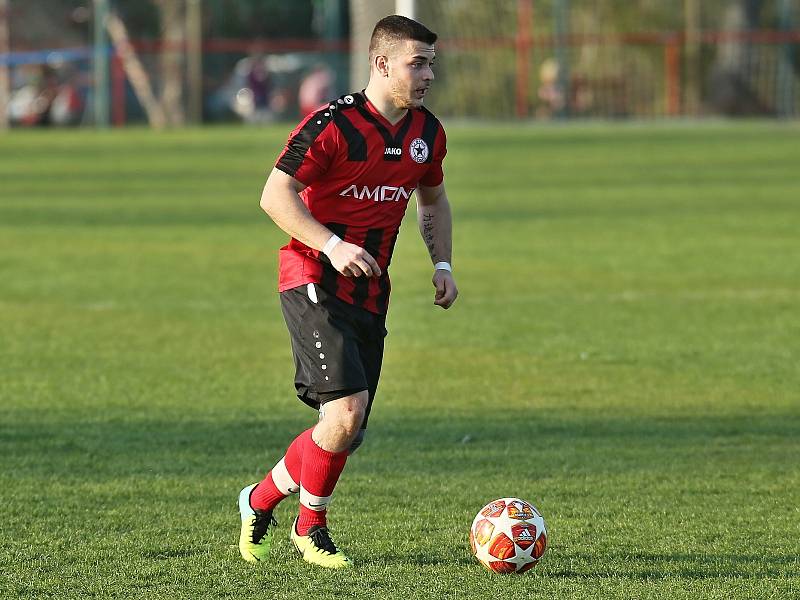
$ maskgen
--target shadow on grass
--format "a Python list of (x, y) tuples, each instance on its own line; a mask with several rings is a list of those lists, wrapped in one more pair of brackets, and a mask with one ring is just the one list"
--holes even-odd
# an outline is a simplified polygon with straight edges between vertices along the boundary
[[(71, 525), (89, 537), (100, 535), (83, 522), (83, 506), (104, 507), (110, 511), (103, 531), (150, 531), (161, 526), (198, 533), (193, 514), (183, 514), (182, 506), (197, 506), (206, 519), (200, 530), (200, 545), (188, 545), (155, 535), (140, 556), (148, 561), (201, 560), (198, 555), (218, 546), (221, 529), (234, 541), (238, 525), (229, 518), (235, 514), (234, 498), (218, 485), (270, 467), (314, 413), (299, 412), (297, 418), (229, 415), (223, 420), (178, 419), (126, 419), (86, 422), (53, 415), (45, 422), (39, 413), (16, 411), (0, 425), (0, 480), (11, 493), (8, 518), (20, 528), (30, 510), (31, 490), (46, 489), (56, 481), (61, 487), (53, 492)], [(667, 470), (687, 471), (686, 465), (674, 466), (678, 453), (695, 461), (708, 445), (721, 444), (725, 457), (734, 449), (749, 454), (775, 443), (780, 450), (772, 462), (760, 461), (772, 469), (787, 457), (789, 445), (797, 445), (798, 419), (795, 415), (669, 419), (615, 416), (592, 418), (562, 414), (551, 414), (546, 422), (516, 414), (488, 421), (478, 416), (419, 415), (401, 419), (397, 414), (374, 420), (366, 445), (355, 459), (364, 466), (347, 481), (351, 493), (342, 497), (343, 504), (351, 513), (370, 519), (390, 519), (385, 532), (402, 535), (408, 519), (417, 523), (416, 536), (427, 536), (418, 526), (437, 519), (469, 523), (476, 485), (526, 465), (536, 453), (538, 478), (550, 470), (558, 477), (573, 478), (573, 465), (584, 465), (585, 473)], [(624, 578), (639, 580), (690, 580), (786, 578), (797, 571), (797, 555), (674, 552), (658, 553), (636, 551), (582, 552), (554, 546), (536, 570), (545, 577), (569, 580)], [(429, 543), (427, 551), (389, 544), (390, 534), (369, 550), (371, 564), (393, 568), (477, 567), (464, 539), (455, 544)], [(397, 499), (410, 488), (415, 495), (426, 489), (433, 499), (445, 497), (455, 502), (443, 508), (429, 498)], [(433, 527), (432, 537), (455, 540), (455, 535)], [(573, 456), (569, 470), (563, 466), (564, 456)], [(77, 484), (78, 498), (64, 492)], [(605, 489), (606, 499), (616, 496), (617, 490)], [(149, 515), (147, 524), (138, 519), (140, 514)], [(704, 475), (698, 470), (692, 477), (702, 479)], [(198, 489), (206, 500), (197, 502)], [(230, 505), (218, 504), (221, 497)]]
[[(645, 580), (659, 580), (677, 578), (692, 579), (745, 578), (786, 577), (791, 572), (784, 567), (797, 566), (800, 560), (795, 556), (769, 556), (758, 554), (741, 555), (737, 554), (655, 553), (626, 554), (617, 552), (604, 554), (601, 565), (598, 556), (578, 553), (564, 553), (557, 556), (545, 556), (535, 570), (543, 571), (548, 578), (576, 579), (617, 578), (627, 578)], [(373, 564), (427, 566), (439, 566), (445, 564), (462, 567), (479, 566), (476, 560), (466, 551), (460, 555), (444, 556), (440, 553), (421, 553), (417, 552), (399, 553), (385, 552), (374, 558)], [(562, 564), (566, 561), (585, 564), (586, 568), (561, 568), (557, 566), (550, 567), (551, 563)], [(610, 564), (618, 567), (611, 571), (602, 567)]]
[(425, 567), (429, 566), (436, 567), (445, 564), (450, 566), (469, 567), (473, 565), (479, 565), (474, 558), (468, 554), (468, 548), (465, 547), (459, 555), (453, 555), (443, 556), (439, 553), (407, 552), (408, 553), (385, 551), (378, 556), (371, 557), (370, 564), (391, 566), (395, 565), (400, 566), (408, 566)]
[(203, 549), (189, 548), (174, 548), (172, 549), (164, 549), (146, 550), (141, 552), (141, 557), (146, 559), (161, 560), (169, 560), (177, 558), (183, 558), (201, 555), (206, 555), (207, 551)]
[[(769, 556), (761, 554), (708, 554), (686, 553), (641, 553), (629, 554), (612, 552), (604, 555), (604, 564), (626, 565), (626, 570), (604, 571), (601, 564), (596, 568), (589, 567), (585, 569), (577, 568), (547, 570), (547, 576), (568, 579), (589, 579), (609, 577), (622, 577), (646, 580), (658, 580), (678, 578), (701, 580), (706, 579), (733, 578), (746, 579), (779, 578), (788, 576), (791, 572), (784, 567), (798, 564), (798, 558), (794, 556)], [(561, 556), (562, 561), (572, 559), (578, 560), (590, 565), (598, 563), (598, 556), (585, 554), (567, 554)]]
[[(708, 554), (686, 553), (660, 553), (639, 552), (635, 553), (608, 553), (609, 558), (622, 561), (653, 562), (689, 562), (720, 565), (728, 563), (732, 566), (739, 565), (769, 564), (778, 565), (800, 564), (800, 557), (794, 556), (770, 556), (762, 554)], [(596, 560), (596, 556), (576, 554), (569, 555), (575, 558), (588, 560)]]
[[(795, 414), (739, 417), (700, 417), (689, 419), (660, 419), (629, 417), (587, 418), (552, 415), (545, 418), (515, 414), (491, 419), (432, 415), (424, 417), (375, 419), (359, 458), (394, 472), (412, 471), (420, 466), (413, 461), (424, 461), (426, 468), (446, 470), (449, 474), (468, 473), (477, 465), (502, 459), (507, 462), (537, 451), (550, 458), (566, 453), (591, 452), (593, 456), (617, 456), (620, 450), (660, 456), (671, 450), (705, 450), (711, 441), (723, 447), (735, 447), (742, 441), (758, 446), (766, 439), (792, 444), (800, 432), (800, 418)], [(219, 421), (183, 419), (167, 420), (115, 420), (83, 422), (65, 418), (61, 422), (43, 421), (41, 413), (16, 413), (0, 425), (0, 461), (7, 476), (79, 477), (90, 481), (153, 473), (190, 476), (229, 475), (241, 468), (267, 467), (280, 457), (293, 437), (311, 422), (311, 412), (298, 412), (297, 418), (257, 416)], [(632, 460), (630, 465), (640, 467), (640, 461)]]

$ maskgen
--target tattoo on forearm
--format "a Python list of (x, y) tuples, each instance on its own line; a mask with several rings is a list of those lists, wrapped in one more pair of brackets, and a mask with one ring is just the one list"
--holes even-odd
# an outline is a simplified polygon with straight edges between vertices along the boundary
[(434, 229), (434, 215), (428, 214), (423, 214), (422, 217), (423, 221), (422, 225), (423, 229), (422, 233), (424, 241), (432, 258), (435, 258)]

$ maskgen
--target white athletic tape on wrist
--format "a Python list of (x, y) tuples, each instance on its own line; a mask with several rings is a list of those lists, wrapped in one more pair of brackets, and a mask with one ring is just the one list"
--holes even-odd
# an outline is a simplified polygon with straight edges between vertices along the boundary
[(450, 264), (447, 262), (439, 262), (434, 265), (434, 269), (437, 270), (445, 270), (449, 272), (452, 272), (452, 268)]
[(314, 511), (321, 511), (326, 510), (333, 496), (322, 497), (309, 493), (301, 484), (300, 489), (300, 503), (307, 508)]
[(328, 240), (323, 247), (322, 251), (324, 254), (329, 256), (330, 253), (337, 244), (342, 241), (340, 237), (335, 234), (333, 234)]
[(288, 495), (299, 492), (299, 484), (293, 480), (286, 467), (284, 458), (282, 458), (273, 468), (271, 472), (272, 478), (275, 485), (283, 495)]

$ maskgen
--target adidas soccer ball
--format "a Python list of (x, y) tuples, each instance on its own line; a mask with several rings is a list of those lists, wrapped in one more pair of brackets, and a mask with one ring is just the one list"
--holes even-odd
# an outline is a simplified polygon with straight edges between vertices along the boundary
[(547, 545), (547, 536), (545, 522), (538, 510), (532, 504), (517, 498), (502, 498), (490, 502), (476, 515), (470, 530), (470, 543), (474, 555), (488, 570), (499, 573), (522, 573), (535, 566), (545, 552)]

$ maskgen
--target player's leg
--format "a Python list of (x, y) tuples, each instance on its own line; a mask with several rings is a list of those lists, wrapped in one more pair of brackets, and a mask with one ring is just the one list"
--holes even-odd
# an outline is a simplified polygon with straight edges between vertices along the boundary
[(261, 482), (246, 487), (240, 492), (239, 505), (242, 522), (239, 545), (241, 555), (246, 561), (255, 562), (266, 559), (270, 550), (274, 528), (277, 524), (273, 516), (273, 511), (281, 500), (290, 495), (299, 491), (300, 471), (304, 445), (310, 440), (313, 427), (305, 431), (295, 438), (288, 448), (285, 454)]
[(305, 534), (309, 528), (315, 525), (325, 526), (327, 506), (330, 502), (333, 491), (346, 462), (350, 447), (362, 424), (368, 400), (367, 390), (363, 390), (355, 394), (327, 402), (321, 409), (321, 419), (313, 430), (310, 443), (305, 445), (301, 475), (300, 500), (300, 513), (297, 526), (298, 533)]
[(284, 455), (262, 481), (250, 489), (250, 506), (257, 511), (273, 511), (282, 500), (300, 490), (301, 470), (305, 448), (313, 432), (315, 442), (326, 451), (340, 452), (342, 444), (346, 444), (348, 452), (352, 454), (355, 438), (363, 439), (364, 412), (368, 402), (362, 396), (367, 392), (358, 392), (354, 395), (331, 401), (320, 407), (320, 420), (317, 426), (304, 431), (292, 442)]
[[(355, 450), (363, 439), (369, 415), (376, 392), (381, 369), (386, 332), (385, 316), (354, 310), (350, 314), (355, 333), (356, 351), (346, 353), (356, 357), (349, 367), (363, 374), (363, 380), (367, 389), (349, 397), (323, 404), (321, 410), (321, 420), (313, 433), (313, 445), (306, 446), (306, 452), (316, 452), (315, 446), (336, 453), (343, 467), (347, 456)], [(312, 511), (310, 504), (321, 504), (318, 500), (304, 502), (304, 497), (309, 498), (301, 489), (301, 506), (298, 524), (309, 525), (309, 531), (313, 532), (315, 527), (321, 527), (320, 535), (325, 534), (328, 540), (326, 523), (327, 505), (321, 511)], [(307, 463), (304, 456), (303, 471), (301, 477), (302, 487), (311, 490), (312, 494), (319, 496), (331, 496), (335, 482), (331, 478), (315, 493), (306, 472)], [(293, 530), (293, 540), (300, 551), (302, 544), (295, 540), (296, 530)]]
[(368, 391), (364, 389), (342, 398), (325, 402), (320, 408), (320, 421), (313, 429), (312, 438), (319, 447), (331, 452), (342, 452), (349, 449), (353, 441), (358, 434), (363, 423), (369, 399)]
[[(329, 407), (322, 410), (319, 424), (299, 436), (290, 446), (286, 454), (258, 486), (245, 488), (240, 496), (240, 508), (242, 512), (242, 533), (239, 545), (245, 560), (262, 560), (268, 551), (273, 511), (281, 500), (299, 489), (303, 476), (303, 463), (308, 462), (306, 477), (310, 494), (321, 498), (330, 496), (347, 458), (339, 447), (349, 448), (363, 419), (366, 390), (368, 386), (358, 352), (358, 337), (352, 318), (352, 307), (310, 284), (281, 293), (281, 305), (290, 334), (296, 369), (295, 384), (300, 400), (315, 408), (328, 403)], [(325, 513), (318, 510), (301, 515), (301, 531), (306, 535), (314, 526), (327, 536)], [(347, 566), (343, 554), (329, 551), (324, 557), (325, 566)], [(320, 431), (312, 441), (312, 434), (318, 427)], [(306, 559), (316, 563), (312, 552)], [(326, 509), (327, 505), (306, 508)], [(293, 527), (293, 538), (298, 536)]]
[[(291, 494), (299, 492), (300, 474), (304, 445), (311, 437), (312, 427), (296, 437), (289, 446), (285, 454), (261, 482), (247, 486), (239, 494), (239, 506), (242, 524), (239, 543), (240, 553), (245, 560), (253, 562), (264, 560), (270, 551), (272, 534), (277, 523), (273, 517), (273, 512), (279, 502)], [(303, 359), (308, 353), (303, 351), (304, 342), (299, 333), (299, 329), (307, 301), (298, 291), (291, 290), (286, 294), (281, 294), (282, 308), (290, 334), (294, 359), (297, 372), (296, 383), (300, 399), (317, 409), (319, 405), (306, 396), (307, 388), (301, 388), (301, 382), (306, 380), (307, 360)]]
[(321, 420), (314, 429), (309, 443), (305, 444), (301, 474), (300, 501), (299, 515), (294, 524), (291, 537), (296, 547), (306, 561), (330, 568), (348, 567), (351, 561), (334, 545), (327, 527), (327, 508), (332, 498), (334, 489), (345, 465), (353, 441), (357, 436), (362, 425), (369, 396), (367, 390), (357, 393), (326, 402), (321, 409)]

